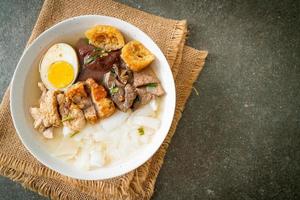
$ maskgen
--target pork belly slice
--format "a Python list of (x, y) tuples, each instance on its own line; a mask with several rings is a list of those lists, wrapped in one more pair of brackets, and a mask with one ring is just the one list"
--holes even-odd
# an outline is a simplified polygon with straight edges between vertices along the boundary
[(63, 94), (61, 93), (62, 94), (58, 94), (57, 99), (59, 106), (59, 111), (62, 118), (63, 125), (68, 127), (74, 131), (79, 131), (83, 129), (86, 123), (84, 112), (84, 111), (81, 110), (78, 105), (75, 104)]
[(97, 114), (91, 99), (88, 95), (85, 89), (85, 85), (84, 82), (78, 82), (72, 86), (67, 90), (66, 94), (66, 98), (70, 99), (72, 102), (72, 103), (76, 104), (79, 108), (83, 110), (84, 115), (87, 121), (92, 124), (96, 123), (98, 119)]

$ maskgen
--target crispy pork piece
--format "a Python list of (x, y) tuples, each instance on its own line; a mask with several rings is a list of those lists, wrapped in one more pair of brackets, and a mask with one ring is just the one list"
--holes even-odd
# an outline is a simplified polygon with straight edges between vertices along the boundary
[(110, 99), (106, 98), (107, 94), (107, 93), (105, 89), (102, 85), (97, 84), (93, 79), (88, 79), (87, 78), (86, 83), (90, 91), (90, 95), (94, 104), (96, 110), (99, 117), (100, 118), (105, 118), (110, 116), (115, 112), (115, 108), (114, 104)]
[(115, 108), (114, 104), (112, 100), (108, 98), (103, 98), (98, 101), (94, 102), (98, 115), (101, 118), (106, 118), (110, 116), (115, 112)]
[(74, 103), (62, 93), (61, 93), (57, 95), (57, 99), (59, 106), (59, 110), (62, 117), (62, 119), (64, 126), (66, 126), (75, 131), (79, 131), (84, 128), (85, 124), (86, 124), (85, 115), (84, 111), (80, 109), (80, 107)]
[(78, 82), (69, 88), (66, 93), (66, 98), (69, 99), (81, 109), (82, 109), (85, 117), (87, 121), (93, 124), (96, 123), (97, 119), (98, 119), (97, 114), (91, 99), (86, 92), (85, 87), (83, 82)]
[(65, 120), (64, 125), (65, 125), (71, 129), (75, 131), (79, 131), (83, 129), (85, 127), (86, 123), (85, 117), (83, 112), (77, 105), (73, 104), (71, 104), (70, 109), (70, 111), (67, 117), (70, 119), (66, 121)]
[(105, 89), (102, 85), (100, 85), (97, 83), (92, 79), (87, 79), (86, 82), (89, 89), (90, 89), (90, 93), (93, 101), (97, 101), (101, 99), (106, 97), (107, 95), (107, 93)]
[(89, 123), (94, 124), (97, 122), (98, 118), (97, 113), (94, 107), (94, 105), (92, 105), (88, 107), (83, 110), (84, 111), (84, 115), (86, 119)]
[(78, 105), (79, 104), (80, 104), (82, 100), (83, 99), (87, 97), (87, 94), (85, 90), (84, 83), (82, 82), (77, 82), (77, 83), (69, 87), (65, 93), (65, 96), (69, 99), (71, 100), (76, 104), (80, 107), (84, 105)]

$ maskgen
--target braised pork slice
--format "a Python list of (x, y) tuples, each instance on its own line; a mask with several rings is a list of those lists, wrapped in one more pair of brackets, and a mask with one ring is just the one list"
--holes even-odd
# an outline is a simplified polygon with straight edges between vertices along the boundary
[(94, 104), (96, 110), (99, 118), (105, 118), (111, 116), (115, 111), (115, 107), (113, 102), (108, 98), (106, 98), (107, 94), (107, 93), (105, 89), (102, 85), (97, 84), (93, 79), (88, 79), (87, 78), (86, 83), (90, 91), (90, 95)]
[(110, 95), (111, 93), (111, 98), (116, 105), (121, 111), (126, 112), (126, 108), (124, 106), (125, 96), (125, 92), (124, 87), (115, 87), (111, 89), (109, 90), (111, 90)]
[(125, 87), (125, 97), (124, 106), (125, 110), (131, 109), (129, 108), (132, 106), (135, 99), (137, 95), (137, 93), (135, 89), (132, 85), (128, 84)]
[(109, 92), (112, 100), (121, 111), (125, 111), (124, 105), (123, 104), (125, 100), (125, 95), (124, 86), (122, 83), (118, 82), (116, 74), (112, 72), (109, 72), (104, 75), (104, 81), (103, 79), (104, 85)]
[(115, 75), (117, 77), (118, 81), (125, 85), (128, 83), (130, 83), (131, 85), (133, 78), (133, 72), (130, 70), (126, 68), (118, 67), (118, 65), (114, 64), (112, 68)]
[(139, 106), (140, 106), (148, 104), (152, 99), (155, 96), (148, 92), (147, 93), (147, 89), (146, 87), (142, 87), (140, 88), (136, 88), (137, 96), (137, 98), (135, 99), (133, 107), (135, 111)]
[(161, 96), (165, 94), (165, 92), (163, 88), (160, 83), (153, 83), (155, 84), (150, 84), (147, 86), (146, 87), (147, 92), (152, 94), (156, 96)]
[[(115, 70), (113, 74), (113, 72), (108, 72), (104, 77), (104, 83), (106, 87), (110, 92), (110, 95), (113, 101), (116, 105), (121, 111), (125, 112), (130, 109), (136, 97), (136, 94), (135, 87), (130, 84), (131, 83), (124, 84), (124, 83), (129, 82), (129, 79), (128, 79), (122, 83), (119, 76), (115, 74), (117, 74), (121, 73), (117, 70), (127, 70), (125, 69), (119, 69), (114, 67)], [(128, 76), (127, 78), (129, 77), (128, 73), (126, 76)], [(116, 78), (119, 77), (119, 79)]]
[(159, 81), (155, 74), (152, 70), (152, 69), (148, 67), (149, 68), (144, 69), (141, 71), (137, 72), (133, 72), (133, 85), (136, 87), (138, 87), (146, 85), (153, 83), (159, 83)]
[(105, 74), (103, 80), (104, 85), (107, 90), (109, 90), (109, 89), (114, 87), (115, 86), (116, 76), (113, 72), (109, 72)]

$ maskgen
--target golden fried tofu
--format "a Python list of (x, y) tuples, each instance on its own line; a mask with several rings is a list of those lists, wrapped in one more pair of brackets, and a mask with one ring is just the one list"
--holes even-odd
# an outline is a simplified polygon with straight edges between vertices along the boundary
[(121, 57), (126, 64), (132, 71), (136, 72), (141, 70), (148, 66), (155, 58), (153, 54), (141, 43), (138, 41), (130, 41), (122, 48), (121, 53)]
[(85, 31), (85, 36), (88, 38), (89, 42), (95, 46), (103, 49), (107, 51), (116, 50), (121, 48), (124, 46), (125, 42), (124, 38), (120, 31), (114, 27), (106, 25), (97, 25)]

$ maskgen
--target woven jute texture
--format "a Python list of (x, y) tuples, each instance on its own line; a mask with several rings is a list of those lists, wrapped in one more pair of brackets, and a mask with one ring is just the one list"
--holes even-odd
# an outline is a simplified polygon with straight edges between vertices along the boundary
[(166, 138), (160, 148), (148, 161), (138, 168), (120, 177), (102, 181), (87, 181), (74, 179), (62, 175), (46, 167), (37, 161), (24, 147), (16, 134), (12, 121), (9, 106), (9, 95), (10, 89), (8, 88), (3, 98), (0, 108), (0, 174), (20, 183), (25, 187), (37, 192), (42, 195), (47, 196), (53, 199), (125, 199), (150, 199), (153, 193), (156, 179), (163, 162), (166, 151), (180, 119), (186, 102), (192, 89), (193, 82), (195, 81), (203, 67), (207, 53), (206, 51), (200, 51), (184, 45), (187, 31), (185, 20), (179, 21), (164, 18), (152, 15), (109, 0), (88, 1), (76, 0), (46, 0), (41, 11), (28, 43), (32, 42), (37, 36), (50, 27), (63, 20), (72, 17), (81, 15), (92, 14), (111, 16), (124, 20), (138, 27), (149, 35), (159, 46), (165, 55), (172, 69), (176, 85), (176, 109), (171, 128)]

